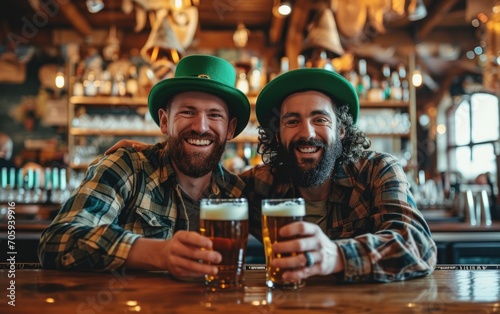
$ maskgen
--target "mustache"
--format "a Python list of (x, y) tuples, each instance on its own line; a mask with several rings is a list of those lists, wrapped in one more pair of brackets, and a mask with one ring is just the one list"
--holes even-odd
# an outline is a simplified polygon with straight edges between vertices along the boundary
[(217, 141), (218, 139), (218, 137), (212, 134), (208, 133), (206, 133), (200, 134), (196, 132), (191, 130), (192, 131), (186, 131), (180, 134), (179, 133), (179, 138), (184, 138), (182, 139), (189, 138), (193, 139), (206, 140)]
[(312, 146), (325, 147), (326, 145), (326, 143), (324, 141), (315, 139), (311, 139), (305, 140), (306, 139), (301, 139), (291, 143), (291, 148), (295, 148), (301, 146)]

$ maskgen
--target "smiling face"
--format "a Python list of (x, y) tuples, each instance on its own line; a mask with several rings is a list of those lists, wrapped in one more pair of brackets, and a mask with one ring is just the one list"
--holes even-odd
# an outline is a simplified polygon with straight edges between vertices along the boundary
[(228, 107), (221, 98), (204, 92), (186, 92), (175, 95), (168, 109), (159, 109), (160, 130), (168, 136), (167, 150), (177, 168), (185, 174), (192, 177), (200, 177), (212, 171), (220, 160), (225, 148), (225, 143), (233, 137), (236, 124), (236, 118), (230, 119)]
[(318, 186), (330, 177), (336, 160), (342, 153), (342, 145), (341, 140), (344, 135), (344, 129), (338, 127), (332, 101), (328, 96), (316, 91), (307, 91), (292, 94), (283, 101), (281, 108), (280, 131), (280, 142), (286, 151), (288, 159), (293, 169), (292, 176), (297, 185), (304, 187)]

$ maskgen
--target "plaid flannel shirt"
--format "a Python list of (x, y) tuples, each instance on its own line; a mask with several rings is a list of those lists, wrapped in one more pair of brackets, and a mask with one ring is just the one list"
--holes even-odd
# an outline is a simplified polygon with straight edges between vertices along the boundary
[[(83, 181), (64, 204), (52, 223), (42, 234), (38, 251), (40, 261), (45, 268), (73, 269), (113, 270), (123, 266), (133, 243), (139, 237), (166, 239), (171, 238), (176, 228), (176, 222), (181, 216), (186, 219), (188, 211), (181, 195), (170, 159), (163, 155), (163, 144), (157, 144), (141, 152), (128, 148), (121, 149), (111, 155), (103, 157), (90, 166)], [(213, 172), (211, 186), (204, 196), (215, 198), (225, 198), (242, 197), (243, 182), (236, 176), (221, 169)], [(192, 209), (199, 211), (199, 207)]]
[[(417, 208), (405, 174), (398, 162), (393, 156), (383, 153), (367, 152), (357, 163), (346, 163), (337, 168), (329, 197), (327, 217), (327, 236), (339, 246), (346, 270), (338, 276), (345, 282), (354, 282), (369, 281), (388, 282), (429, 275), (435, 267), (437, 251), (428, 226), (423, 217)], [(252, 200), (251, 223), (252, 233), (261, 236), (260, 201), (265, 198), (288, 198), (300, 196), (291, 183), (288, 169), (282, 169), (272, 173), (268, 166), (260, 165), (240, 175), (246, 185), (243, 193)]]

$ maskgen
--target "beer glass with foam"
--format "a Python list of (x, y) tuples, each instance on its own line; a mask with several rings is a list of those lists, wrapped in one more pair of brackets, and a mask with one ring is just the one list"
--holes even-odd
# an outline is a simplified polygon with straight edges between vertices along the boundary
[[(298, 289), (306, 283), (302, 280), (295, 282), (287, 282), (282, 280), (283, 269), (271, 267), (272, 260), (276, 258), (286, 257), (288, 255), (277, 253), (273, 253), (272, 248), (272, 244), (277, 242), (290, 240), (279, 235), (279, 229), (285, 225), (297, 221), (302, 221), (306, 213), (304, 199), (300, 198), (292, 198), (288, 199), (266, 199), (262, 200), (262, 231), (263, 241), (266, 258), (266, 285), (271, 288)], [(296, 253), (291, 254), (293, 257)]]
[(202, 199), (200, 205), (200, 233), (205, 236), (211, 239), (213, 243), (213, 250), (219, 252), (222, 256), (222, 260), (218, 267), (218, 275), (205, 275), (205, 283), (209, 289), (214, 291), (224, 289), (235, 289), (243, 287), (244, 273), (244, 266), (249, 229), (248, 220), (248, 203), (246, 199), (240, 198), (236, 199)]

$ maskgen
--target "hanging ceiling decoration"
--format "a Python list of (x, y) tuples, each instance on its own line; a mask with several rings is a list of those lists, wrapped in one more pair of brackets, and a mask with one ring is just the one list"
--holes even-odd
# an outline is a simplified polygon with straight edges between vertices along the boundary
[(492, 8), (492, 12), (486, 24), (486, 60), (483, 75), (483, 83), (485, 88), (495, 93), (500, 97), (500, 0), (497, 0)]
[(132, 0), (137, 4), (136, 9), (136, 24), (135, 31), (139, 33), (145, 26), (148, 15), (152, 27), (151, 32), (144, 46), (141, 50), (141, 55), (147, 62), (152, 63), (165, 59), (174, 64), (178, 62), (192, 42), (198, 25), (198, 10), (192, 1), (178, 0)]
[(245, 47), (248, 41), (248, 39), (250, 32), (245, 26), (243, 23), (239, 23), (235, 32), (233, 36), (233, 41), (236, 47), (241, 48)]
[(307, 54), (311, 54), (310, 50), (324, 50), (329, 53), (334, 55), (335, 58), (344, 54), (344, 50), (341, 44), (339, 35), (332, 10), (325, 8), (316, 13), (313, 21), (309, 27), (308, 34), (302, 45), (302, 50)]

